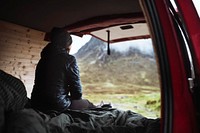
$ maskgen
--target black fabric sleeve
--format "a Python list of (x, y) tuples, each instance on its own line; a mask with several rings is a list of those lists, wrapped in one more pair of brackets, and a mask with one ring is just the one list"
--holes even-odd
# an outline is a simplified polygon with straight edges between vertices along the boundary
[(71, 58), (70, 61), (69, 65), (67, 66), (67, 70), (69, 74), (68, 77), (68, 82), (70, 94), (70, 98), (73, 100), (77, 99), (81, 99), (82, 97), (82, 87), (80, 78), (79, 69), (77, 63), (77, 62), (74, 56), (69, 57)]

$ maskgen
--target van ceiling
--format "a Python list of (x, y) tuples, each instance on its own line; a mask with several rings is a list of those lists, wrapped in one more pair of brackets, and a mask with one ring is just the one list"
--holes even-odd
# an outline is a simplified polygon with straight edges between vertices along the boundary
[[(138, 23), (146, 23), (138, 0), (0, 0), (0, 19), (6, 21), (27, 27), (41, 31), (45, 32), (49, 32), (53, 27), (65, 27), (70, 33), (81, 36), (85, 34), (90, 34), (95, 31), (115, 26), (122, 25)], [(140, 37), (143, 35), (139, 35)]]

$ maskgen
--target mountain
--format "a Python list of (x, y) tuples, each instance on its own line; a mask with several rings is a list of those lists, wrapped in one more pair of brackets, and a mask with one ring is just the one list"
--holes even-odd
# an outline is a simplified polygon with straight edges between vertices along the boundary
[[(140, 48), (142, 47), (138, 47), (134, 45), (132, 44), (134, 43), (129, 42), (128, 45), (123, 43), (119, 44), (112, 44), (110, 45), (111, 55), (107, 55), (107, 43), (104, 42), (96, 38), (92, 37), (91, 40), (78, 50), (78, 52), (74, 55), (78, 58), (86, 61), (90, 61), (94, 60), (98, 61), (102, 61), (104, 62), (102, 63), (107, 63), (103, 61), (107, 61), (105, 59), (105, 58), (116, 59), (123, 57), (125, 57), (137, 55), (144, 57), (148, 57), (154, 59), (153, 47), (152, 49), (151, 47), (148, 51), (146, 50)], [(122, 49), (123, 47), (123, 51)], [(149, 45), (148, 46), (149, 48)], [(125, 47), (127, 48), (124, 48)]]
[[(117, 47), (119, 44), (111, 44), (111, 53), (109, 56), (107, 53), (107, 44), (104, 42), (93, 37), (92, 36), (91, 40), (82, 47), (79, 50), (75, 55), (77, 59), (80, 68), (81, 78), (85, 85), (89, 83), (92, 84), (102, 82), (108, 82), (114, 84), (125, 84), (146, 85), (157, 86), (159, 85), (157, 68), (155, 59), (154, 58), (153, 49), (148, 50), (146, 51), (140, 47), (136, 47), (128, 44), (120, 44), (123, 46)], [(118, 48), (123, 48), (123, 50)]]

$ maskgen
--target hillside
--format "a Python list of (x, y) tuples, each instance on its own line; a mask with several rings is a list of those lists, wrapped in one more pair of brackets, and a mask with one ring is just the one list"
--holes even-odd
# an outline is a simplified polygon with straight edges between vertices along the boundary
[(95, 38), (92, 38), (89, 42), (82, 47), (75, 56), (76, 56), (78, 61), (81, 72), (82, 80), (82, 82), (104, 82), (108, 81), (114, 84), (129, 83), (140, 85), (143, 85), (158, 86), (158, 80), (154, 79), (158, 79), (156, 61), (155, 63), (154, 55), (151, 55), (143, 53), (138, 49), (131, 47), (126, 51), (124, 52), (120, 52), (114, 49), (111, 49), (111, 55), (107, 55), (107, 48), (105, 43)]
[[(146, 116), (151, 117), (158, 117), (160, 112), (160, 96), (158, 74), (157, 69), (156, 62), (154, 58), (153, 52), (144, 53), (140, 49), (133, 47), (129, 47), (126, 51), (121, 51), (111, 47), (111, 55), (107, 55), (107, 47), (105, 43), (97, 39), (93, 38), (88, 42), (77, 52), (76, 56), (80, 70), (81, 79), (83, 87), (84, 97), (96, 104), (98, 104), (102, 101), (108, 103), (112, 103), (113, 106), (124, 110), (132, 110), (140, 113)], [(148, 103), (154, 103), (151, 105)]]

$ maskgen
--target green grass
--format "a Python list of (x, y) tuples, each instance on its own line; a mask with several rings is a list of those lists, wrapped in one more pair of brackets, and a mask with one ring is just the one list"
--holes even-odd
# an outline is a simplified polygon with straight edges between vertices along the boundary
[[(93, 84), (88, 84), (84, 86), (83, 96), (87, 99), (94, 103), (95, 105), (99, 105), (102, 101), (105, 103), (111, 103), (113, 107), (122, 110), (130, 110), (134, 112), (139, 113), (146, 117), (153, 118), (161, 117), (160, 116), (160, 93), (157, 88), (148, 86), (140, 86), (136, 85), (135, 89), (125, 88), (121, 88), (121, 86), (117, 86), (112, 84), (104, 84), (106, 83), (102, 84), (101, 87), (95, 87), (101, 85), (100, 84), (91, 85)], [(151, 91), (153, 90), (158, 90), (156, 91)]]
[(107, 56), (104, 62), (99, 61), (99, 63), (97, 59), (86, 59), (78, 61), (80, 70), (80, 74), (83, 87), (83, 97), (89, 100), (98, 106), (102, 101), (105, 103), (111, 103), (113, 107), (118, 109), (125, 110), (130, 110), (134, 112), (139, 113), (146, 117), (155, 118), (160, 117), (160, 98), (159, 81), (156, 63), (152, 61), (147, 57), (137, 56), (125, 57), (121, 57), (117, 56), (117, 58), (113, 58), (113, 53), (112, 56)]

